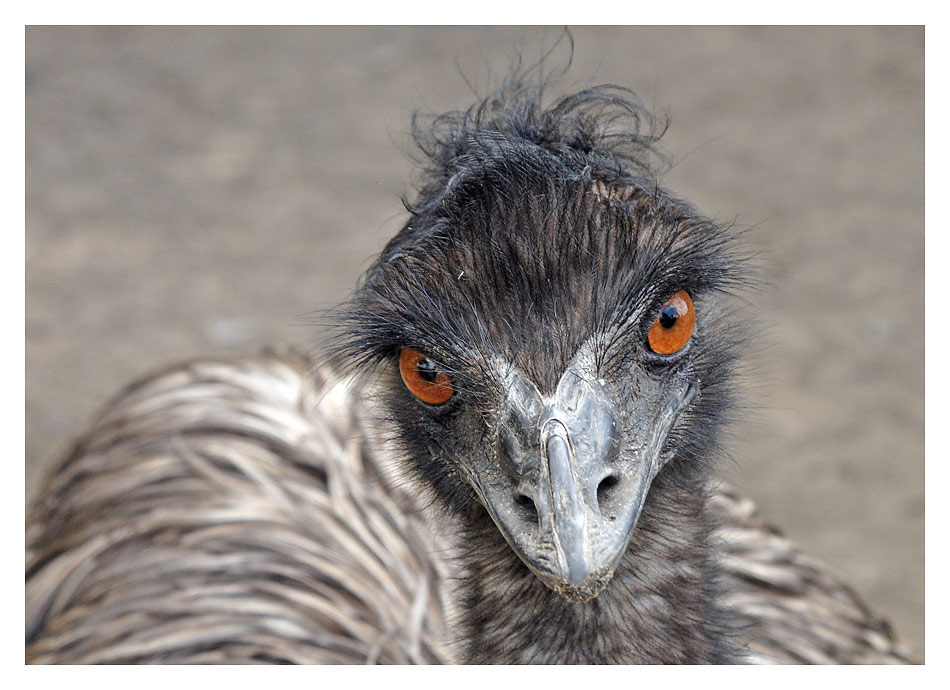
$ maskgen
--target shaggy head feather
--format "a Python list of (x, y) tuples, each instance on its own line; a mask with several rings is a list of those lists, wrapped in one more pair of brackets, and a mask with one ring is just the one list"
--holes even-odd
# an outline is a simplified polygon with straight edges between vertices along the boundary
[[(470, 616), (460, 625), (470, 642), (470, 659), (544, 660), (559, 650), (558, 660), (722, 660), (730, 658), (723, 632), (729, 625), (716, 617), (715, 567), (706, 556), (703, 506), (709, 467), (732, 396), (730, 379), (742, 337), (726, 297), (749, 278), (736, 236), (660, 188), (655, 175), (657, 124), (632, 93), (615, 86), (592, 87), (543, 106), (543, 89), (512, 77), (501, 90), (467, 110), (435, 117), (425, 129), (415, 120), (415, 137), (424, 156), (421, 190), (407, 207), (412, 215), (367, 273), (351, 301), (338, 310), (334, 355), (357, 370), (379, 364), (385, 402), (410, 474), (420, 480), (457, 522)], [(621, 562), (584, 595), (547, 590), (506, 546), (487, 513), (493, 509), (480, 475), (500, 471), (499, 436), (514, 375), (549, 397), (580, 352), (591, 363), (584, 373), (604, 386), (619, 429), (618, 463), (637, 443), (637, 408), (687, 385), (697, 392), (667, 432), (660, 454), (663, 465), (645, 501), (638, 527)], [(671, 356), (656, 355), (646, 341), (662, 304), (683, 289), (692, 297), (696, 312), (695, 334), (683, 350)], [(417, 400), (399, 380), (399, 354), (407, 346), (422, 351), (452, 382), (454, 396), (437, 407)], [(600, 640), (619, 615), (618, 608), (631, 607), (633, 630), (615, 631), (625, 642)], [(508, 637), (528, 627), (538, 632), (526, 648), (514, 649)], [(518, 611), (510, 621), (480, 620), (489, 609)], [(573, 629), (571, 640), (548, 640), (552, 615), (560, 630)]]

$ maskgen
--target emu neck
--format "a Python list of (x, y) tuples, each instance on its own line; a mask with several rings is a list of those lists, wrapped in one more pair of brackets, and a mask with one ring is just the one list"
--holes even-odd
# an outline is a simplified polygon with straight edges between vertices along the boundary
[(520, 562), (490, 521), (472, 520), (462, 528), (464, 539), (460, 557), (458, 634), (461, 639), (461, 662), (476, 663), (727, 663), (739, 659), (730, 639), (728, 621), (717, 606), (716, 573), (707, 542), (709, 528), (705, 513), (705, 495), (702, 489), (677, 488), (662, 472), (655, 482), (627, 552), (611, 582), (599, 596), (586, 604), (571, 603), (550, 590)]

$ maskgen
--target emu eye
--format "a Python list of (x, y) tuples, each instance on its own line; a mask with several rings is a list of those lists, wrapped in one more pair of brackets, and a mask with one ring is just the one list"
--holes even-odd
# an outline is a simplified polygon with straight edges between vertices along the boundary
[(401, 351), (400, 358), (400, 373), (405, 384), (411, 393), (424, 402), (434, 405), (439, 405), (448, 401), (453, 396), (453, 389), (449, 377), (439, 371), (436, 365), (418, 350), (411, 348), (406, 348)]
[(658, 354), (667, 355), (675, 353), (682, 349), (688, 342), (693, 332), (695, 324), (695, 314), (692, 302), (686, 290), (677, 293), (662, 306), (648, 334), (648, 341), (651, 349)]

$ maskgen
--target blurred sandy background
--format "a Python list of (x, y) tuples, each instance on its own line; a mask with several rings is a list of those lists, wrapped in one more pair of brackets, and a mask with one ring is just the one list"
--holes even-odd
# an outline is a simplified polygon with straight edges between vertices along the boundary
[[(558, 31), (522, 28), (220, 29), (30, 28), (26, 36), (26, 430), (27, 496), (33, 495), (41, 472), (120, 385), (158, 366), (208, 352), (252, 351), (267, 343), (307, 344), (313, 336), (301, 317), (342, 298), (403, 218), (398, 198), (410, 188), (408, 121), (412, 110), (441, 111), (468, 105), (471, 99), (455, 62), (482, 88), (503, 71), (518, 46), (530, 60)], [(673, 116), (665, 147), (680, 160), (665, 183), (711, 216), (748, 225), (774, 287), (753, 299), (766, 326), (753, 385), (751, 421), (741, 424), (729, 477), (757, 501), (765, 515), (808, 549), (834, 565), (912, 644), (923, 646), (923, 563), (924, 34), (921, 28), (734, 29), (583, 28), (575, 30), (576, 61), (564, 84), (590, 79), (624, 84)]]

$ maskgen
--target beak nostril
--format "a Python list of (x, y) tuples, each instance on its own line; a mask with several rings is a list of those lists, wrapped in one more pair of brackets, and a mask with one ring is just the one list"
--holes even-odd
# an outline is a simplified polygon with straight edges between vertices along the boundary
[(518, 508), (521, 516), (525, 521), (536, 523), (538, 522), (538, 512), (534, 500), (525, 494), (517, 494), (514, 500), (515, 504)]
[(597, 499), (598, 505), (602, 506), (610, 498), (611, 490), (620, 482), (619, 477), (613, 474), (609, 474), (600, 483), (597, 489)]

